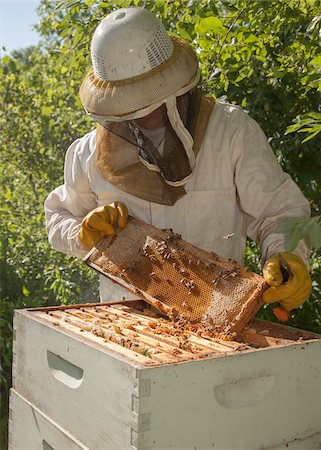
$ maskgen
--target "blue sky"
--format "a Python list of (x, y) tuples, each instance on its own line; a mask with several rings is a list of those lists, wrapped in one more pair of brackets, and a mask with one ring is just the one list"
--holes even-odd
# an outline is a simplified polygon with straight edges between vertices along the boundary
[[(35, 11), (41, 0), (0, 0), (0, 55), (3, 56), (9, 53), (14, 49), (23, 48), (35, 44), (39, 41), (39, 35), (34, 31), (32, 31), (32, 26), (37, 22), (38, 17)], [(3, 51), (2, 46), (6, 47), (7, 51)]]

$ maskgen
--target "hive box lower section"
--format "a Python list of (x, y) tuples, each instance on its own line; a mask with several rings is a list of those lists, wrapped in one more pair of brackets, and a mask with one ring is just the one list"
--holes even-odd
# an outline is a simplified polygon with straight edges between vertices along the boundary
[[(33, 407), (44, 424), (46, 419), (74, 444), (80, 448), (121, 450), (146, 449), (244, 449), (248, 450), (292, 448), (320, 449), (321, 436), (321, 336), (261, 321), (253, 321), (239, 341), (221, 341), (191, 334), (189, 338), (192, 343), (190, 347), (179, 344), (181, 337), (163, 334), (153, 336), (147, 328), (155, 329), (165, 319), (148, 316), (142, 302), (135, 301), (110, 305), (106, 304), (16, 311), (14, 324), (16, 336), (14, 344), (14, 384), (11, 396), (11, 416), (10, 433), (18, 433), (21, 426), (19, 411)], [(128, 322), (134, 323), (135, 334), (148, 348), (144, 353), (136, 352), (100, 336), (91, 326), (102, 326), (103, 321), (111, 321), (126, 334), (133, 331)], [(58, 450), (49, 434), (36, 442), (45, 441), (49, 447)], [(11, 449), (18, 449), (15, 438), (11, 436)]]
[(85, 446), (64, 429), (42, 413), (37, 407), (29, 402), (22, 396), (13, 389), (11, 389), (10, 396), (10, 403), (12, 413), (10, 419), (10, 439), (9, 448), (19, 449), (66, 450), (89, 450)]

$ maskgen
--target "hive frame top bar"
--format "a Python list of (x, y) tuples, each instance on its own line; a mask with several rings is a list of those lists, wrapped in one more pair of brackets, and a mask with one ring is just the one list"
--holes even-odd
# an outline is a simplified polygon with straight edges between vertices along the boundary
[(101, 303), (17, 310), (17, 312), (26, 315), (59, 331), (72, 336), (92, 346), (97, 346), (102, 350), (130, 363), (138, 367), (143, 368), (231, 356), (266, 349), (279, 348), (291, 345), (302, 345), (303, 343), (321, 339), (321, 335), (259, 320), (254, 320), (249, 325), (235, 341), (227, 341), (196, 333), (177, 329), (170, 320), (158, 316), (150, 306), (139, 300), (121, 302)]

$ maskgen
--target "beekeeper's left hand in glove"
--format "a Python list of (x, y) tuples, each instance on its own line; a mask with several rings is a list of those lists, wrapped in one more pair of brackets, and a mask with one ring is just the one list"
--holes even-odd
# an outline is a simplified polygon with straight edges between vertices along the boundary
[(281, 252), (273, 255), (267, 260), (263, 268), (263, 275), (265, 280), (271, 287), (264, 292), (263, 297), (264, 302), (269, 303), (279, 302), (284, 311), (288, 312), (302, 305), (310, 296), (312, 289), (312, 281), (308, 270), (301, 257), (293, 253), (287, 252)]
[(125, 228), (128, 217), (128, 210), (126, 206), (119, 202), (114, 202), (114, 203), (96, 208), (86, 215), (82, 222), (81, 227), (78, 234), (80, 242), (85, 248), (90, 249), (96, 245), (105, 235), (116, 236), (117, 234), (115, 227), (116, 225), (121, 228)]

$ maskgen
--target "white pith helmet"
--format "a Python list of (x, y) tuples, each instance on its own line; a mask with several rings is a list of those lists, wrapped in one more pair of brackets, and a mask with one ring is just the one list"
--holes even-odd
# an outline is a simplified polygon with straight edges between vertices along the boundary
[[(80, 88), (80, 97), (86, 111), (96, 120), (101, 122), (104, 118), (110, 120), (123, 120), (134, 113), (148, 108), (147, 114), (165, 102), (166, 98), (175, 95), (181, 95), (196, 85), (199, 79), (199, 70), (197, 58), (193, 49), (185, 42), (177, 38), (170, 38), (161, 22), (150, 12), (141, 8), (130, 7), (116, 10), (103, 19), (96, 29), (92, 40), (91, 49), (93, 68), (89, 71)], [(141, 114), (146, 115), (145, 111)]]
[[(168, 118), (172, 126), (183, 145), (192, 170), (195, 165), (195, 156), (193, 150), (193, 139), (181, 120), (177, 107), (176, 98), (191, 90), (199, 82), (200, 72), (198, 62), (195, 51), (186, 42), (174, 37), (169, 37), (163, 25), (150, 11), (135, 7), (129, 7), (116, 10), (103, 19), (96, 29), (92, 40), (91, 49), (93, 68), (89, 71), (80, 88), (80, 97), (85, 110), (92, 118), (103, 126), (112, 121), (118, 121), (131, 120), (146, 116), (163, 104), (166, 104)], [(171, 184), (178, 185), (186, 183), (186, 179)]]
[(91, 44), (91, 54), (94, 72), (97, 77), (104, 80), (112, 81), (128, 79), (142, 74), (147, 72), (158, 66), (169, 58), (173, 52), (173, 44), (168, 36), (164, 27), (149, 11), (135, 8), (125, 8), (120, 10), (115, 11), (103, 19), (96, 29)]

